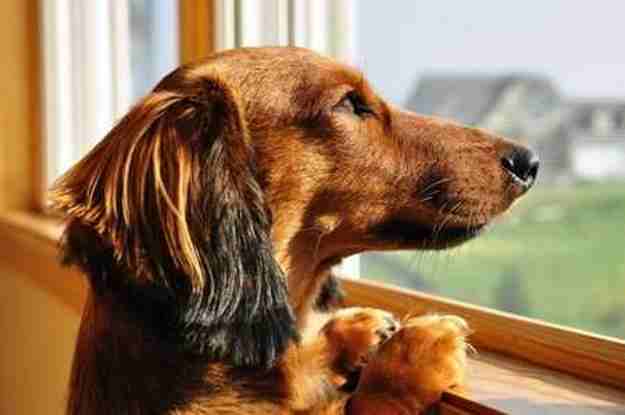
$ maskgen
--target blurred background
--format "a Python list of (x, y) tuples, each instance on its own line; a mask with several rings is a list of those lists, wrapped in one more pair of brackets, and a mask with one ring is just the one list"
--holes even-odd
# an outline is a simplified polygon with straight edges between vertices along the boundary
[(391, 7), (381, 2), (358, 2), (356, 61), (379, 91), (392, 101), (413, 111), (458, 119), (464, 123), (484, 127), (529, 144), (539, 152), (542, 163), (537, 187), (483, 237), (451, 252), (431, 254), (404, 253), (363, 255), (360, 264), (361, 275), (503, 310), (625, 339), (625, 62), (615, 40), (625, 34), (618, 16), (625, 14), (625, 3), (601, 1), (590, 7), (588, 2), (566, 0), (484, 3), (443, 0), (422, 5), (417, 2), (397, 2)]
[[(625, 340), (625, 58), (620, 51), (625, 32), (623, 2), (566, 0), (509, 2), (330, 0), (4, 0), (6, 23), (0, 27), (0, 47), (4, 55), (0, 147), (0, 327), (9, 337), (0, 349), (0, 413), (62, 413), (65, 385), (78, 321), (77, 300), (63, 300), (67, 282), (55, 278), (54, 258), (45, 260), (13, 243), (25, 229), (54, 239), (58, 226), (46, 218), (45, 188), (102, 137), (118, 118), (169, 70), (218, 50), (241, 46), (290, 44), (312, 48), (360, 68), (383, 97), (409, 110), (457, 119), (466, 124), (488, 128), (536, 148), (542, 159), (538, 185), (484, 236), (457, 249), (441, 253), (371, 253), (347, 259), (340, 272), (410, 288)], [(31, 399), (26, 391), (39, 386), (47, 398)], [(44, 254), (55, 255), (51, 244)]]

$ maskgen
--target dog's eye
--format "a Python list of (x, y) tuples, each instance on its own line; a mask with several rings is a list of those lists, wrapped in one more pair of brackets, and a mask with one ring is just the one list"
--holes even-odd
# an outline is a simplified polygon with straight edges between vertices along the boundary
[(350, 91), (345, 95), (336, 107), (336, 109), (349, 112), (361, 117), (370, 114), (374, 114), (374, 111), (367, 105), (363, 99), (358, 93), (354, 91)]

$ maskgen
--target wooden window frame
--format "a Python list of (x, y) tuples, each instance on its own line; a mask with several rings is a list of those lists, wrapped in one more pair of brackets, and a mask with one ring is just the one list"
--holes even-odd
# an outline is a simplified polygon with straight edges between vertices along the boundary
[[(7, 148), (6, 164), (0, 170), (0, 182), (17, 182), (0, 190), (0, 262), (31, 278), (43, 288), (59, 298), (76, 312), (80, 312), (86, 296), (86, 283), (76, 270), (61, 268), (58, 263), (57, 244), (62, 229), (58, 219), (43, 214), (41, 201), (45, 180), (45, 148), (41, 130), (41, 82), (40, 10), (31, 2), (25, 2), (28, 32), (24, 38), (27, 45), (18, 52), (17, 64), (23, 69), (27, 81), (16, 86), (17, 101), (22, 105), (12, 115), (17, 117), (20, 109), (28, 108), (28, 116), (21, 119), (17, 127), (25, 139), (12, 141)], [(606, 385), (618, 393), (625, 390), (625, 341), (609, 338), (427, 294), (365, 281), (344, 280), (348, 305), (364, 305), (387, 309), (399, 315), (410, 313), (452, 313), (465, 317), (474, 330), (471, 341), (478, 349), (513, 358), (588, 380), (594, 384)], [(206, 31), (206, 27), (215, 27), (215, 3), (207, 0), (180, 0), (181, 58), (182, 63), (208, 55), (216, 46), (214, 31)], [(441, 407), (444, 413), (499, 413), (476, 402), (451, 394), (446, 394)], [(25, 253), (30, 257), (37, 260), (25, 260)]]

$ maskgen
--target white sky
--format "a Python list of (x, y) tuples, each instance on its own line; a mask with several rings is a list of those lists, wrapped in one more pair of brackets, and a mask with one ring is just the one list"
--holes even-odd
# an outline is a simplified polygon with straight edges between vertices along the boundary
[(357, 30), (358, 51), (356, 65), (363, 69), (375, 87), (387, 98), (399, 104), (403, 103), (412, 92), (419, 75), (424, 71), (491, 72), (526, 71), (545, 74), (553, 79), (564, 94), (571, 97), (625, 97), (625, 0), (527, 0), (521, 1), (471, 0), (354, 0), (358, 9)]

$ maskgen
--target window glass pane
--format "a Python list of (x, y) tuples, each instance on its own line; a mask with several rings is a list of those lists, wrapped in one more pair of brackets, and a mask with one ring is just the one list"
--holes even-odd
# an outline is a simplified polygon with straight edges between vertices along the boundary
[(625, 3), (601, 1), (602, 7), (589, 7), (587, 2), (556, 1), (496, 2), (478, 7), (475, 3), (440, 0), (436, 2), (394, 2), (392, 7), (380, 1), (362, 1), (357, 4), (357, 35), (359, 66), (383, 96), (407, 109), (456, 119), (465, 123), (484, 127), (524, 142), (539, 151), (542, 161), (538, 184), (484, 235), (454, 250), (436, 253), (370, 253), (361, 256), (361, 275), (478, 304), (625, 339), (625, 77), (625, 60), (616, 51), (625, 32), (620, 20), (625, 13)]
[(80, 0), (73, 0), (45, 8), (46, 27), (55, 35), (45, 36), (45, 97), (47, 162), (46, 171), (47, 180), (50, 184), (93, 147), (138, 98), (146, 93), (165, 74), (178, 65), (178, 0), (123, 0), (111, 2), (87, 2)]
[(160, 79), (179, 64), (179, 40), (177, 0), (161, 0), (157, 1), (145, 0), (129, 0), (130, 50), (131, 78), (131, 97), (135, 100), (151, 90)]

